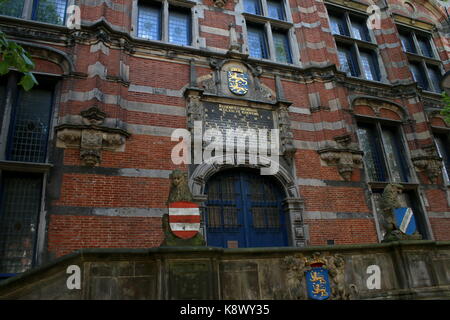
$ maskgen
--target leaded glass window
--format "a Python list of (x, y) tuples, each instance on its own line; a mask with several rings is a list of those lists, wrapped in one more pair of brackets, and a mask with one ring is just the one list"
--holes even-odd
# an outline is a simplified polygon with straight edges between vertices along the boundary
[(354, 38), (365, 41), (369, 42), (371, 41), (368, 29), (367, 30), (366, 22), (362, 21), (351, 19), (351, 22), (352, 30)]
[(344, 18), (345, 17), (338, 17), (330, 14), (330, 18), (331, 26), (333, 34), (336, 34), (348, 36), (350, 35), (345, 21)]
[(364, 165), (370, 180), (373, 181), (386, 181), (386, 177), (385, 168), (381, 155), (382, 153), (376, 132), (375, 127), (370, 125), (358, 125), (357, 133), (359, 141), (361, 148), (364, 152)]
[(5, 274), (12, 274), (24, 272), (31, 268), (33, 262), (38, 224), (38, 218), (40, 209), (42, 176), (37, 174), (22, 174), (14, 172), (8, 172), (4, 171), (2, 174), (1, 184), (0, 205), (0, 273)]
[(36, 0), (34, 5), (34, 9), (33, 20), (55, 24), (59, 24), (60, 25), (64, 24), (67, 0)]
[(190, 41), (191, 36), (190, 29), (190, 13), (181, 11), (174, 11), (170, 10), (169, 13), (169, 42), (174, 43), (180, 45), (190, 45), (191, 39)]
[(266, 37), (264, 30), (262, 28), (252, 27), (248, 27), (247, 29), (249, 46), (250, 56), (257, 58), (268, 58), (268, 49)]
[(413, 38), (411, 34), (407, 33), (400, 33), (399, 36), (400, 34), (401, 43), (404, 51), (412, 53), (416, 53), (416, 51)]
[(45, 162), (46, 158), (47, 143), (49, 130), (51, 109), (52, 105), (52, 90), (41, 88), (35, 88), (27, 92), (20, 88), (17, 100), (12, 112), (7, 152), (7, 160), (26, 162)]
[(275, 0), (269, 0), (267, 1), (268, 15), (269, 17), (275, 19), (281, 20), (285, 20), (284, 9), (283, 5), (282, 0), (277, 1)]
[(341, 70), (351, 75), (356, 77), (359, 76), (359, 70), (357, 64), (356, 57), (352, 49), (344, 47), (338, 47), (338, 53)]
[(427, 65), (428, 73), (431, 83), (433, 87), (433, 91), (438, 93), (442, 92), (440, 83), (442, 78), (442, 75), (438, 67), (436, 66), (431, 65)]
[(412, 62), (410, 64), (410, 69), (412, 73), (414, 80), (418, 83), (419, 87), (421, 87), (426, 90), (428, 89), (428, 84), (425, 73), (423, 72), (422, 67), (420, 63), (416, 63)]
[(395, 129), (390, 128), (382, 127), (383, 143), (385, 151), (386, 162), (387, 161), (390, 168), (391, 173), (392, 181), (397, 182), (407, 182), (408, 180), (407, 167), (405, 163), (404, 157), (402, 154), (402, 147), (398, 138), (398, 134)]
[(361, 148), (364, 152), (364, 165), (370, 181), (379, 182), (409, 182), (409, 171), (399, 130), (398, 128), (390, 126), (382, 126), (375, 123), (358, 123), (357, 135)]
[(282, 63), (292, 63), (292, 49), (288, 34), (289, 34), (289, 27), (287, 23), (282, 24), (273, 20), (288, 20), (284, 0), (245, 0), (245, 6), (244, 11), (247, 13), (257, 14), (261, 16), (257, 18), (249, 15), (245, 15), (247, 22), (247, 40), (249, 55), (254, 58), (259, 58), (268, 59)]
[(291, 63), (292, 61), (290, 54), (289, 43), (289, 41), (287, 35), (283, 33), (279, 32), (274, 32), (272, 33), (273, 37), (273, 40), (275, 48), (276, 55), (276, 59), (278, 62)]
[(138, 19), (138, 37), (153, 40), (161, 40), (161, 7), (155, 6), (139, 6)]
[(22, 16), (25, 0), (5, 0), (7, 1), (0, 2), (0, 14), (19, 18)]
[(433, 50), (431, 46), (430, 40), (428, 37), (422, 36), (418, 36), (417, 34), (417, 41), (419, 45), (420, 49), (421, 52), (423, 56), (430, 57), (430, 58), (434, 57), (434, 55)]
[(448, 136), (449, 135), (434, 133), (435, 140), (439, 156), (443, 159), (443, 170), (444, 176), (447, 181), (447, 183), (450, 183), (450, 140)]
[(360, 51), (361, 63), (365, 78), (369, 80), (379, 81), (380, 77), (378, 71), (379, 70), (378, 65), (376, 58), (372, 52), (370, 52)]
[(244, 10), (245, 12), (257, 15), (261, 15), (261, 5), (259, 0), (245, 0), (244, 3)]
[(337, 52), (339, 61), (339, 68), (350, 76), (363, 78), (368, 80), (377, 81), (381, 81), (381, 74), (376, 44), (372, 40), (371, 36), (366, 24), (367, 17), (349, 12), (333, 6), (328, 7), (330, 24), (337, 48)]

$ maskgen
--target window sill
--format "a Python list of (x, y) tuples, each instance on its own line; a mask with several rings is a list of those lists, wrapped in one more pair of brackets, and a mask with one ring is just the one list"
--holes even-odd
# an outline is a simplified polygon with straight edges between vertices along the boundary
[(351, 43), (356, 43), (361, 46), (367, 48), (376, 49), (378, 44), (371, 41), (368, 41), (350, 37), (345, 35), (337, 34), (333, 34), (333, 35), (335, 38), (335, 40), (345, 42), (350, 44)]
[(31, 172), (40, 173), (45, 173), (49, 171), (53, 166), (52, 164), (48, 163), (42, 163), (22, 162), (16, 161), (0, 160), (0, 170), (9, 171)]
[(384, 189), (388, 184), (393, 183), (402, 185), (406, 190), (416, 189), (419, 185), (419, 183), (413, 182), (383, 182), (369, 181), (368, 184), (371, 188), (372, 189)]
[(192, 45), (183, 45), (175, 44), (170, 42), (166, 42), (161, 40), (155, 40), (143, 38), (139, 37), (135, 35), (130, 36), (133, 40), (140, 41), (166, 47), (169, 46), (175, 48), (173, 49), (178, 49), (182, 48), (194, 50), (200, 50), (199, 48), (195, 47), (191, 44)]
[(407, 55), (408, 59), (408, 60), (419, 61), (425, 60), (426, 62), (439, 65), (441, 64), (441, 60), (440, 60), (435, 57), (422, 56), (422, 55), (415, 53), (408, 52), (406, 51), (402, 51)]
[(252, 13), (245, 13), (241, 14), (245, 17), (244, 18), (250, 22), (259, 23), (263, 24), (269, 21), (271, 25), (277, 27), (287, 29), (291, 28), (295, 25), (293, 23), (285, 20), (280, 20), (260, 15), (250, 14)]
[(22, 24), (25, 22), (39, 27), (45, 26), (51, 28), (56, 28), (65, 31), (69, 30), (69, 29), (65, 24), (59, 25), (61, 24), (54, 24), (30, 19), (14, 17), (6, 15), (0, 15), (0, 19), (3, 20), (9, 20), (12, 22), (16, 22)]

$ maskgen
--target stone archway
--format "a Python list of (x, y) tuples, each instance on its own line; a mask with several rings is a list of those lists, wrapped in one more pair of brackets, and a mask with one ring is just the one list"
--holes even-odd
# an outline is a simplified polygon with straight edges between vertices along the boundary
[[(306, 245), (305, 232), (304, 233), (302, 213), (304, 208), (304, 202), (299, 193), (295, 179), (281, 163), (278, 163), (279, 169), (272, 177), (283, 187), (286, 197), (284, 203), (287, 219), (287, 223), (289, 242), (289, 246), (302, 247)], [(206, 183), (212, 176), (221, 171), (228, 169), (242, 168), (261, 169), (263, 165), (246, 163), (242, 164), (224, 164), (219, 161), (215, 162), (213, 157), (209, 163), (203, 163), (196, 166), (189, 178), (189, 186), (195, 199), (199, 202), (201, 207), (205, 210), (205, 202), (207, 199), (207, 195), (205, 192)], [(273, 160), (265, 158), (260, 162), (269, 163)]]

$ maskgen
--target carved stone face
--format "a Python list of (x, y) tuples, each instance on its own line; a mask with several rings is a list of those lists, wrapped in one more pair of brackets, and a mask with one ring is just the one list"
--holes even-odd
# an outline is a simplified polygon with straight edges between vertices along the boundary
[(175, 176), (173, 176), (172, 179), (172, 184), (175, 186), (179, 186), (181, 183), (183, 178), (181, 177), (183, 176), (177, 175)]

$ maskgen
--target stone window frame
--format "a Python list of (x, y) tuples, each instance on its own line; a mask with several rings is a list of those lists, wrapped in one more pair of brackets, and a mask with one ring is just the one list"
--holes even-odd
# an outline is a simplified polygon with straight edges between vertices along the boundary
[[(350, 8), (330, 3), (326, 3), (327, 17), (330, 28), (330, 32), (335, 40), (336, 47), (341, 46), (349, 46), (355, 53), (356, 62), (360, 73), (358, 77), (347, 74), (348, 77), (381, 83), (388, 83), (387, 74), (374, 33), (368, 27), (370, 41), (361, 40), (355, 37), (353, 31), (351, 23), (351, 16), (361, 20), (367, 21), (369, 15), (365, 12), (358, 11)], [(378, 80), (367, 79), (364, 74), (360, 51), (369, 51), (373, 53), (376, 59), (380, 79)], [(330, 12), (344, 15), (344, 21), (350, 35), (333, 34), (331, 26)]]
[[(198, 48), (200, 47), (199, 30), (199, 25), (198, 21), (199, 15), (197, 8), (197, 2), (186, 0), (132, 0), (132, 8), (131, 37), (136, 40), (154, 42), (167, 44), (179, 47)], [(162, 10), (161, 25), (161, 40), (152, 40), (138, 37), (138, 22), (139, 2), (156, 3), (161, 3)], [(173, 6), (181, 9), (190, 10), (191, 14), (190, 26), (191, 44), (187, 46), (169, 42), (169, 6)]]
[[(429, 92), (435, 94), (440, 94), (443, 89), (436, 90), (429, 74), (428, 70), (428, 66), (432, 66), (438, 69), (442, 78), (445, 73), (442, 63), (442, 61), (440, 60), (438, 51), (434, 43), (432, 33), (428, 31), (413, 27), (404, 25), (398, 22), (396, 24), (398, 32), (400, 39), (400, 33), (408, 33), (412, 35), (413, 43), (417, 53), (408, 52), (404, 47), (402, 41), (400, 40), (403, 53), (407, 56), (408, 66), (412, 62), (420, 64), (422, 76), (424, 75), (429, 87), (428, 89), (423, 88), (424, 91)], [(417, 35), (427, 38), (431, 46), (434, 57), (429, 57), (421, 53), (421, 49), (417, 39)], [(413, 75), (410, 66), (411, 78), (416, 82)]]
[(26, 173), (36, 173), (42, 175), (42, 180), (40, 206), (37, 220), (38, 222), (36, 238), (36, 243), (33, 255), (34, 265), (39, 265), (42, 261), (45, 244), (45, 236), (46, 228), (45, 213), (47, 186), (50, 170), (54, 165), (50, 162), (54, 137), (54, 129), (58, 121), (59, 105), (59, 99), (61, 90), (62, 76), (39, 72), (33, 72), (37, 77), (44, 76), (48, 78), (52, 78), (55, 83), (53, 90), (53, 98), (50, 117), (48, 142), (47, 145), (45, 162), (41, 163), (29, 162), (22, 162), (6, 160), (6, 148), (7, 146), (12, 112), (18, 92), (20, 88), (18, 84), (21, 75), (16, 72), (11, 72), (4, 76), (6, 84), (4, 100), (0, 102), (4, 105), (0, 112), (0, 179), (3, 171)]
[[(261, 30), (263, 30), (266, 36), (268, 49), (268, 58), (258, 58), (249, 56), (249, 59), (253, 59), (256, 61), (266, 61), (288, 65), (300, 65), (300, 58), (298, 44), (295, 33), (295, 28), (288, 0), (280, 0), (283, 5), (285, 20), (281, 20), (270, 18), (267, 4), (267, 0), (260, 0), (262, 15), (258, 15), (245, 12), (244, 3), (245, 0), (241, 0), (235, 7), (235, 11), (241, 13), (243, 17), (242, 21), (243, 37), (243, 51), (245, 54), (249, 54), (247, 23), (260, 26)], [(282, 32), (286, 34), (289, 46), (291, 61), (290, 63), (280, 62), (276, 60), (276, 55), (272, 32), (274, 29)]]
[(36, 23), (40, 23), (49, 25), (53, 26), (66, 27), (67, 17), (67, 10), (70, 6), (75, 5), (78, 0), (66, 0), (66, 9), (65, 16), (63, 24), (57, 24), (35, 20), (33, 19), (34, 3), (36, 1), (40, 1), (38, 0), (24, 0), (24, 6), (22, 11), (22, 15), (20, 17), (16, 17), (5, 15), (0, 15), (0, 17), (6, 17), (14, 19), (20, 19), (32, 21)]

